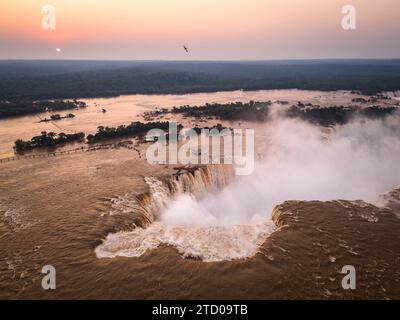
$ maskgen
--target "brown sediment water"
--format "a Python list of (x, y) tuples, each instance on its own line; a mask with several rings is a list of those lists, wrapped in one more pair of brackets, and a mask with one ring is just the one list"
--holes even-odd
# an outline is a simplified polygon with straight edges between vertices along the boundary
[[(363, 298), (400, 299), (400, 265), (398, 191), (394, 191), (382, 198), (383, 204), (378, 206), (361, 201), (287, 201), (277, 205), (272, 214), (265, 211), (265, 220), (241, 225), (221, 225), (217, 223), (195, 228), (167, 225), (157, 214), (177, 195), (200, 197), (206, 193), (214, 193), (231, 183), (230, 169), (225, 167), (201, 167), (192, 172), (182, 172), (177, 178), (174, 166), (150, 165), (136, 151), (125, 148), (108, 148), (90, 152), (73, 152), (55, 156), (0, 163), (0, 298), (11, 299), (37, 298), (42, 299), (107, 299), (111, 298), (132, 299), (223, 299)], [(138, 115), (145, 110), (176, 105), (218, 102), (278, 99), (326, 104), (349, 104), (349, 94), (341, 92), (327, 93), (292, 90), (277, 91), (220, 93), (177, 96), (130, 96), (117, 98), (88, 100), (89, 108), (75, 112), (77, 118), (62, 120), (59, 124), (69, 130), (94, 132), (98, 125), (116, 125), (142, 119)], [(43, 130), (50, 131), (51, 123), (37, 123), (34, 116), (0, 121), (0, 157), (12, 156), (12, 143), (17, 138), (27, 139)], [(57, 271), (57, 290), (46, 291), (41, 288), (41, 270), (44, 265), (53, 265)], [(357, 290), (344, 290), (341, 285), (342, 277), (341, 270), (344, 265), (355, 265), (357, 272)], [(256, 244), (237, 251), (231, 244), (241, 240), (246, 244)], [(109, 110), (105, 115), (99, 111), (102, 106)], [(106, 242), (117, 234), (117, 242)], [(146, 146), (142, 144), (139, 148), (143, 155)], [(154, 241), (143, 248), (143, 241)]]
[[(15, 140), (19, 138), (27, 140), (43, 131), (47, 131), (71, 133), (83, 131), (87, 134), (96, 132), (98, 126), (117, 126), (121, 124), (128, 124), (133, 121), (143, 121), (141, 114), (146, 111), (150, 111), (156, 108), (170, 108), (174, 106), (191, 105), (202, 105), (215, 102), (220, 103), (237, 102), (235, 101), (247, 102), (251, 100), (260, 101), (276, 101), (283, 100), (293, 104), (299, 101), (309, 102), (323, 106), (332, 105), (351, 105), (351, 99), (362, 96), (343, 91), (329, 92), (311, 91), (291, 89), (291, 90), (234, 91), (230, 92), (202, 93), (179, 95), (130, 95), (111, 98), (82, 99), (88, 104), (87, 108), (71, 111), (77, 117), (54, 122), (39, 123), (40, 118), (49, 117), (47, 113), (8, 119), (0, 120), (0, 158), (14, 156), (12, 147)], [(106, 113), (101, 112), (103, 108), (107, 109)], [(384, 101), (381, 103), (388, 103), (391, 101)]]

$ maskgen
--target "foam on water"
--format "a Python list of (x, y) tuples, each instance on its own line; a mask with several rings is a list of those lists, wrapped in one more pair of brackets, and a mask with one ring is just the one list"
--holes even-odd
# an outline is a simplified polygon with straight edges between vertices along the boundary
[(7, 224), (13, 231), (18, 232), (25, 229), (29, 228), (35, 225), (39, 221), (36, 219), (35, 221), (32, 217), (29, 210), (10, 201), (11, 200), (0, 199), (0, 220)]
[(113, 258), (118, 256), (131, 257), (140, 257), (149, 250), (155, 249), (162, 244), (169, 245), (175, 247), (184, 258), (198, 258), (205, 262), (227, 261), (252, 257), (257, 253), (258, 249), (274, 229), (274, 224), (269, 221), (263, 221), (265, 222), (249, 225), (216, 226), (204, 227), (191, 227), (166, 225), (161, 222), (154, 222), (147, 228), (137, 228), (130, 232), (121, 232), (114, 234), (109, 234), (103, 243), (94, 250), (98, 258)]
[[(109, 234), (101, 245), (96, 248), (95, 252), (98, 258), (113, 258), (118, 256), (133, 257), (140, 257), (148, 251), (163, 245), (173, 246), (185, 258), (193, 258), (200, 259), (206, 262), (227, 261), (252, 257), (256, 254), (260, 246), (272, 232), (275, 226), (271, 220), (255, 216), (251, 219), (239, 220), (227, 211), (226, 215), (218, 214), (209, 209), (203, 200), (205, 196), (219, 192), (232, 181), (233, 173), (232, 168), (219, 165), (210, 165), (189, 173), (184, 173), (165, 182), (153, 177), (146, 177), (145, 180), (149, 187), (149, 195), (141, 199), (136, 199), (132, 204), (132, 199), (127, 197), (126, 201), (129, 205), (120, 205), (122, 211), (128, 208), (138, 208), (150, 223), (146, 226), (138, 227), (132, 231)], [(124, 203), (123, 198), (119, 198), (118, 203)]]

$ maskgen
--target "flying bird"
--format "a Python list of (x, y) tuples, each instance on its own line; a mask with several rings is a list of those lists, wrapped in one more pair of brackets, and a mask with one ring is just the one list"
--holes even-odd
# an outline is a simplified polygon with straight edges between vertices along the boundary
[(186, 52), (189, 53), (189, 52), (188, 48), (184, 45), (183, 47)]

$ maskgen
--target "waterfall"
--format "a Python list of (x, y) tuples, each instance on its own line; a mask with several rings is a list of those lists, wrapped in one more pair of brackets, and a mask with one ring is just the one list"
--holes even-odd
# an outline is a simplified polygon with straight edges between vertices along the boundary
[[(133, 204), (126, 206), (126, 210), (133, 210), (142, 216), (141, 221), (145, 222), (131, 231), (126, 231), (109, 234), (102, 244), (95, 248), (97, 258), (113, 258), (118, 256), (131, 257), (139, 257), (149, 250), (153, 250), (164, 244), (175, 247), (182, 257), (200, 259), (206, 262), (226, 261), (249, 258), (255, 255), (268, 236), (273, 232), (275, 225), (268, 219), (251, 223), (226, 225), (217, 222), (217, 218), (205, 212), (198, 212), (196, 205), (210, 195), (221, 191), (234, 180), (234, 170), (232, 166), (222, 165), (208, 165), (195, 168), (182, 169), (176, 174), (166, 179), (161, 179), (153, 177), (146, 177), (145, 180), (149, 187), (147, 192), (136, 197)], [(171, 214), (175, 215), (178, 211), (179, 223), (171, 223)]]
[(160, 214), (171, 202), (176, 197), (183, 194), (188, 194), (198, 200), (207, 193), (216, 192), (232, 182), (234, 175), (234, 170), (232, 165), (207, 165), (188, 170), (184, 172), (176, 174), (165, 180), (153, 177), (145, 177), (145, 181), (149, 187), (149, 191), (143, 194), (139, 195), (136, 199), (138, 211), (144, 216), (146, 222), (151, 223), (157, 220)]

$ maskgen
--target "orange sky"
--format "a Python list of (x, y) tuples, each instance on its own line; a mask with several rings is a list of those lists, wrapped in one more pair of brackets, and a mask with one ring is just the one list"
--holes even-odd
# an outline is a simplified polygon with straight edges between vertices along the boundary
[[(0, 58), (123, 59), (281, 59), (312, 58), (371, 58), (400, 57), (400, 45), (398, 39), (400, 32), (400, 1), (395, 0), (181, 0), (0, 0)], [(341, 6), (352, 3), (357, 8), (357, 31), (344, 31), (341, 27)], [(57, 11), (57, 30), (47, 32), (41, 28), (41, 7), (47, 4), (54, 5)], [(188, 56), (181, 48), (184, 43), (191, 49)], [(61, 48), (61, 53), (56, 53), (56, 48)]]

